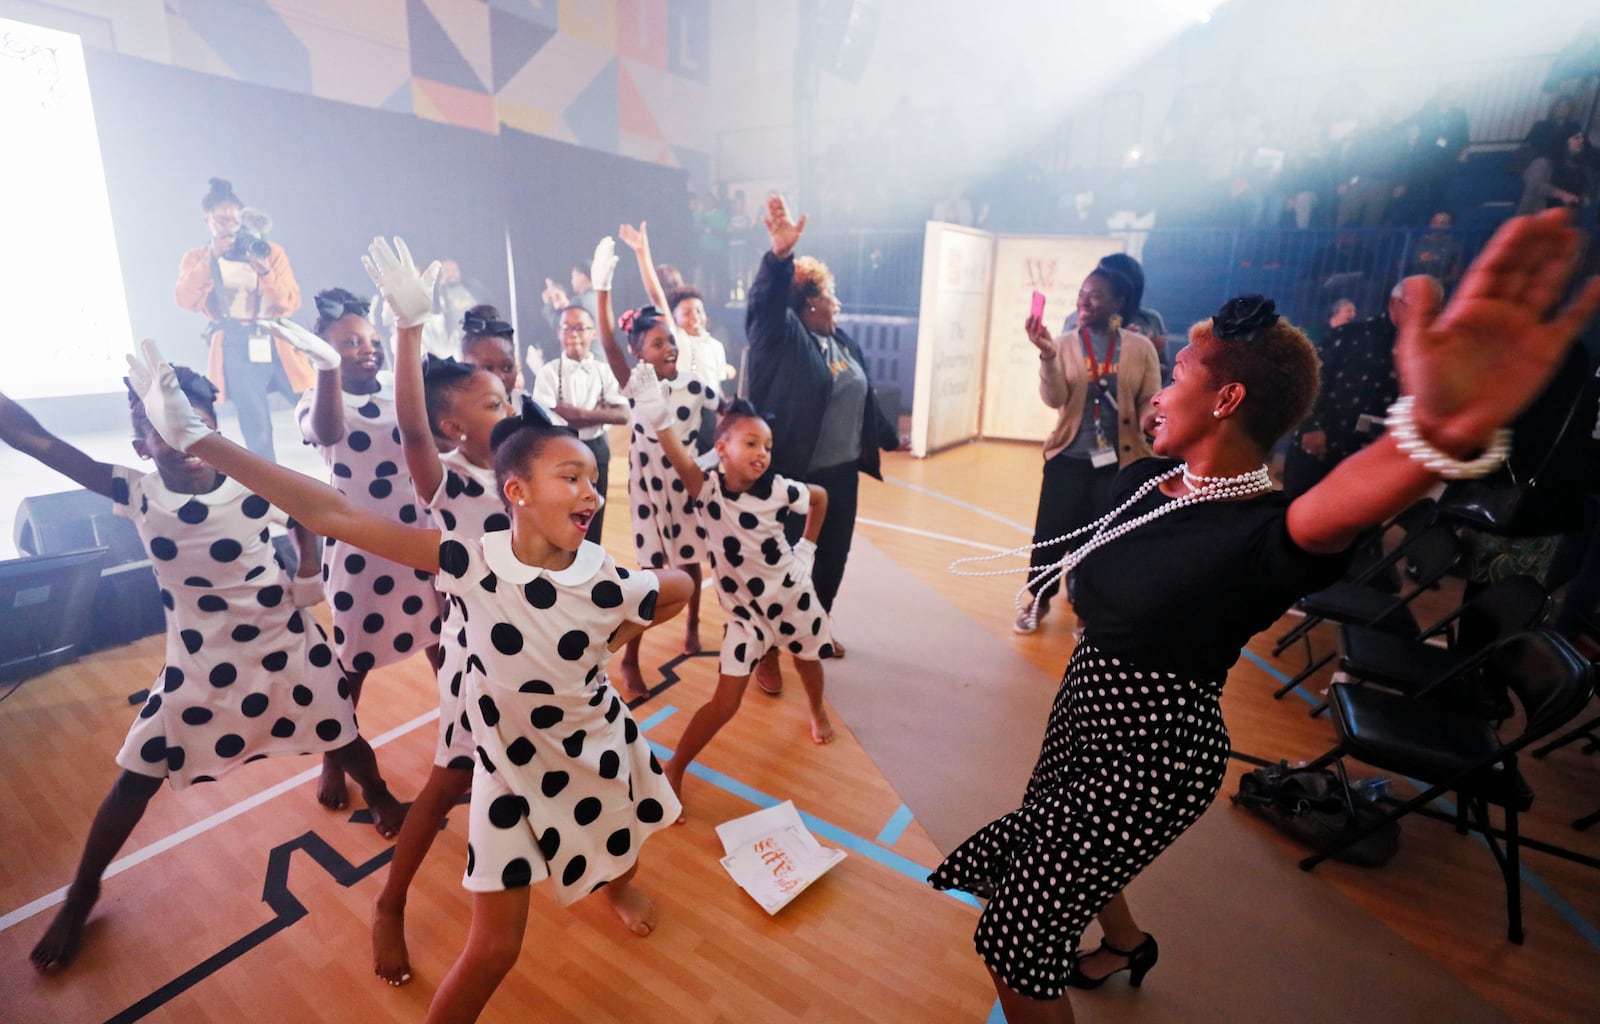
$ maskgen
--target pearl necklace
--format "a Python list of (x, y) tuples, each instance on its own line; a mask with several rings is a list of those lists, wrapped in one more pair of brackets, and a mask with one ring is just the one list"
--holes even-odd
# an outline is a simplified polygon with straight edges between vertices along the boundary
[[(1111, 541), (1178, 509), (1208, 502), (1253, 497), (1273, 490), (1268, 467), (1264, 464), (1251, 472), (1231, 477), (1207, 477), (1192, 473), (1186, 463), (1144, 482), (1125, 503), (1097, 520), (1057, 538), (1029, 544), (993, 555), (967, 557), (951, 562), (950, 571), (957, 575), (971, 577), (990, 577), (1026, 572), (1042, 588), (1074, 570), (1088, 555)], [(1090, 538), (1052, 565), (976, 572), (962, 569), (963, 565), (1025, 555), (1036, 549), (1064, 542), (1089, 532)], [(1117, 523), (1117, 519), (1162, 483), (1180, 477), (1190, 489), (1189, 493), (1125, 521)], [(1016, 603), (1019, 610), (1032, 605), (1034, 596), (1028, 584), (1017, 593)]]

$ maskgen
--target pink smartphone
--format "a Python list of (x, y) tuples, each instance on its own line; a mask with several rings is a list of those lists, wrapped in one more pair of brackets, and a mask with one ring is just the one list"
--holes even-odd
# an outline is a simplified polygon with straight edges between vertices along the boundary
[(1032, 300), (1030, 318), (1036, 320), (1042, 320), (1045, 304), (1045, 296), (1042, 292), (1035, 290), (1032, 294)]

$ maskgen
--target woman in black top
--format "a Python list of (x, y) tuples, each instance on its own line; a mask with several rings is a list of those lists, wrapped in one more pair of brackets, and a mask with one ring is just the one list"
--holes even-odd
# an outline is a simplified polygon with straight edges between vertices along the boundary
[[(988, 898), (975, 938), (1011, 1024), (1072, 1021), (1066, 986), (1092, 988), (1125, 969), (1136, 986), (1157, 959), (1156, 942), (1136, 924), (1122, 890), (1205, 810), (1221, 786), (1229, 744), (1218, 706), (1223, 679), (1248, 639), (1277, 619), (1297, 597), (1338, 577), (1353, 540), (1429, 492), (1442, 476), (1486, 474), (1505, 457), (1505, 425), (1541, 390), (1584, 321), (1600, 306), (1600, 283), (1590, 282), (1561, 314), (1547, 317), (1566, 288), (1580, 240), (1562, 212), (1508, 221), (1474, 263), (1447, 307), (1436, 316), (1435, 290), (1408, 279), (1396, 355), (1403, 397), (1390, 408), (1386, 436), (1354, 454), (1293, 503), (1273, 492), (1264, 461), (1274, 442), (1308, 412), (1317, 387), (1316, 357), (1310, 343), (1258, 295), (1235, 300), (1190, 330), (1190, 345), (1176, 357), (1173, 383), (1154, 397), (1153, 446), (1159, 457), (1128, 465), (1112, 489), (1116, 509), (1063, 560), (1075, 572), (1088, 626), (1066, 671), (1022, 807), (974, 833), (933, 873), (931, 884)], [(1104, 933), (1101, 947), (1080, 956), (1076, 951), (1084, 927), (1097, 915)]]
[[(770, 423), (773, 435), (772, 469), (779, 474), (824, 487), (830, 499), (818, 543), (812, 578), (821, 604), (829, 611), (841, 582), (853, 535), (860, 471), (881, 480), (879, 450), (896, 450), (898, 431), (882, 412), (871, 385), (864, 352), (835, 322), (841, 308), (827, 267), (815, 258), (792, 256), (807, 219), (792, 220), (781, 196), (770, 195), (763, 219), (772, 242), (749, 289), (746, 325), (748, 345), (748, 398)], [(756, 672), (758, 685), (771, 694), (779, 691), (775, 651)], [(790, 541), (798, 540), (801, 523), (794, 521)], [(844, 653), (835, 638), (835, 657)]]

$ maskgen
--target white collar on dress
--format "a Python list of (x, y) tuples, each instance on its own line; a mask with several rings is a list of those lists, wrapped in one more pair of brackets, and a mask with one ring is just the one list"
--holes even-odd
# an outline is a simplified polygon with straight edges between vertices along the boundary
[(228, 502), (245, 489), (243, 484), (231, 478), (224, 477), (219, 485), (211, 491), (201, 494), (178, 493), (168, 490), (158, 471), (144, 475), (143, 491), (156, 505), (170, 512), (174, 512), (190, 501), (198, 501), (203, 505), (216, 506)]
[(358, 409), (367, 404), (369, 400), (394, 401), (394, 386), (392, 374), (381, 370), (377, 377), (379, 388), (374, 392), (359, 394), (355, 394), (345, 391), (341, 388), (341, 394), (347, 408)]
[(511, 545), (512, 535), (508, 529), (485, 534), (481, 540), (486, 565), (499, 577), (513, 584), (524, 585), (543, 575), (554, 583), (565, 586), (576, 586), (592, 578), (600, 571), (605, 559), (605, 550), (601, 546), (587, 540), (581, 543), (570, 566), (562, 570), (552, 570), (526, 564), (516, 557)]

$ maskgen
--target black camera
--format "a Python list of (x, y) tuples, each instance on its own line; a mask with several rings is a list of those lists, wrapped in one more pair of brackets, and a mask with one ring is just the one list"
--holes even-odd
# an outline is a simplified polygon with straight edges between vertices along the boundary
[(266, 259), (270, 254), (270, 246), (262, 237), (241, 229), (236, 235), (232, 246), (221, 258), (233, 261), (246, 262), (252, 257)]
[(241, 226), (235, 235), (233, 246), (219, 258), (233, 261), (247, 262), (252, 258), (267, 259), (270, 255), (271, 249), (264, 237), (271, 227), (271, 219), (265, 212), (246, 207), (241, 214)]

